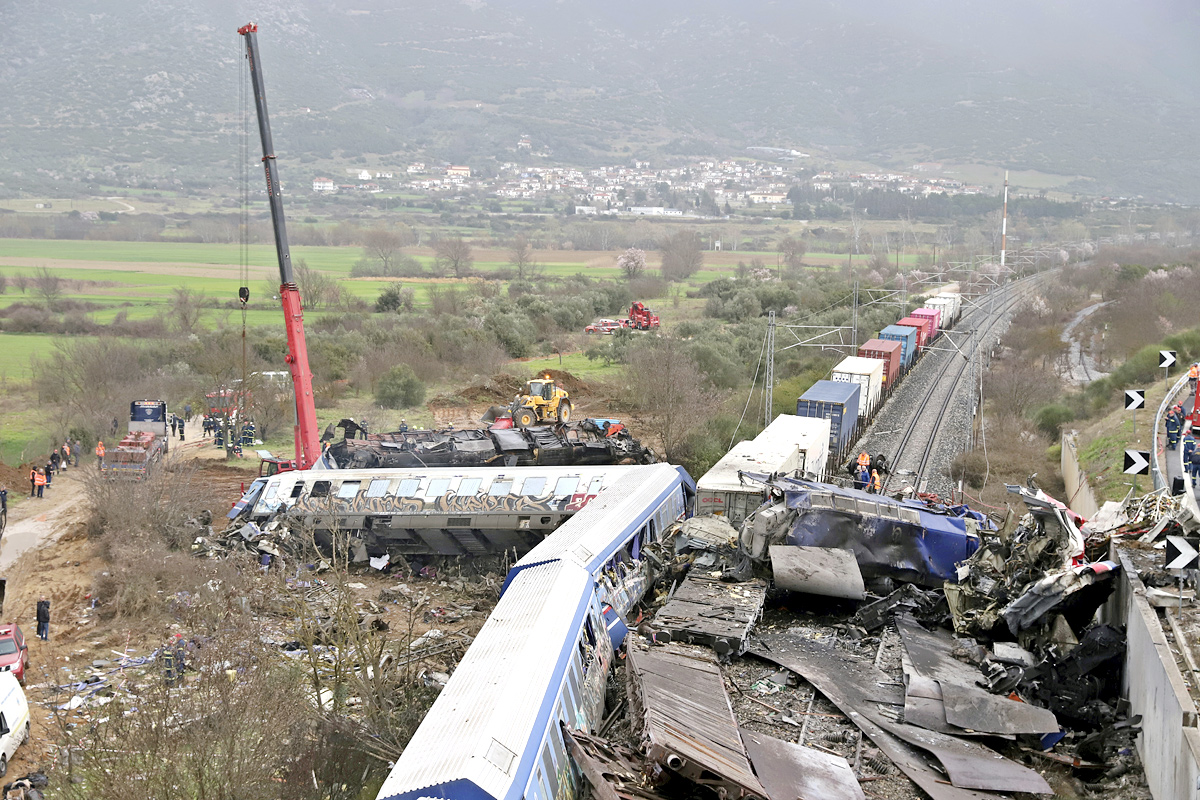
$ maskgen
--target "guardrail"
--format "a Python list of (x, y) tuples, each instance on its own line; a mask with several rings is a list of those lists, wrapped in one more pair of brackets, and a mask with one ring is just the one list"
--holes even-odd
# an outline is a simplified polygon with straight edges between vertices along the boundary
[(1175, 384), (1165, 395), (1163, 400), (1158, 409), (1154, 422), (1151, 456), (1151, 470), (1154, 490), (1167, 488), (1163, 470), (1160, 465), (1159, 452), (1166, 452), (1160, 446), (1159, 433), (1162, 429), (1162, 422), (1166, 411), (1174, 402), (1176, 396), (1188, 381), (1188, 376), (1184, 372)]

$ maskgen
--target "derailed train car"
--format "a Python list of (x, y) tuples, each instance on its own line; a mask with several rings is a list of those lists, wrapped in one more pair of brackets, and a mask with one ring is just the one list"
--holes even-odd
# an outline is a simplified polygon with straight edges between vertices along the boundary
[(417, 800), (421, 798), (469, 798), (473, 800), (548, 800), (581, 796), (584, 782), (568, 754), (562, 728), (593, 732), (603, 719), (605, 688), (610, 666), (627, 630), (624, 620), (650, 584), (650, 564), (642, 550), (660, 538), (671, 524), (687, 514), (695, 486), (682, 468), (664, 464), (634, 468), (515, 565), (508, 576), (499, 602), (393, 768), (378, 795), (379, 800)]
[(579, 422), (526, 428), (442, 430), (434, 431), (421, 430), (372, 434), (364, 439), (352, 438), (353, 430), (347, 430), (348, 438), (330, 445), (324, 456), (332, 467), (350, 469), (442, 467), (597, 465), (602, 464), (649, 464), (657, 461), (653, 451), (643, 445), (622, 426), (604, 426), (600, 421), (584, 420)]
[(372, 469), (354, 470), (316, 469), (286, 472), (255, 481), (229, 516), (239, 523), (251, 523), (260, 530), (281, 526), (295, 532), (312, 532), (320, 544), (342, 534), (362, 543), (369, 555), (479, 556), (509, 552), (525, 553), (541, 542), (543, 538), (637, 466), (608, 465), (560, 467)]
[(980, 531), (996, 529), (989, 518), (964, 506), (934, 507), (916, 500), (895, 500), (886, 496), (798, 479), (746, 474), (747, 479), (763, 484), (769, 499), (742, 527), (741, 542), (754, 560), (765, 560), (770, 544), (843, 549), (853, 552), (864, 578), (888, 577), (932, 587), (941, 587), (944, 581), (957, 581), (957, 565), (971, 556), (981, 545)]

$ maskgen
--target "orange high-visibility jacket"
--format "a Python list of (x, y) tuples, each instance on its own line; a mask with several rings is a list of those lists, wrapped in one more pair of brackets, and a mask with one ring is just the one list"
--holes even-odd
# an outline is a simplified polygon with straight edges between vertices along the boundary
[(46, 483), (46, 478), (45, 473), (37, 472), (34, 479), (36, 486), (44, 486)]
[(105, 454), (105, 448), (102, 442), (96, 447), (95, 452), (98, 457), (103, 458)]

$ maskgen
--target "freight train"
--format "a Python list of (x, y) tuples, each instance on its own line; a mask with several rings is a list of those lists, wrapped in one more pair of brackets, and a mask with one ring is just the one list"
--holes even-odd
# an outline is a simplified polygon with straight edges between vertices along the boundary
[(829, 453), (835, 463), (845, 457), (867, 423), (907, 372), (914, 366), (920, 357), (944, 331), (953, 327), (961, 317), (962, 299), (958, 292), (943, 292), (929, 298), (923, 307), (883, 328), (877, 337), (863, 343), (855, 356), (847, 357), (832, 369), (831, 380), (819, 380), (797, 400), (797, 416), (829, 419), (830, 423)]

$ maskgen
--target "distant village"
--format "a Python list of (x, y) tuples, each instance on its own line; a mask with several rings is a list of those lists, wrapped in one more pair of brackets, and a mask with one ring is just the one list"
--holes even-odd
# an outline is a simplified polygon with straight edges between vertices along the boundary
[[(879, 189), (924, 196), (984, 193), (985, 188), (931, 175), (942, 171), (941, 164), (914, 164), (911, 173), (806, 172), (784, 164), (747, 160), (699, 160), (683, 166), (656, 168), (648, 161), (586, 169), (564, 166), (532, 166), (504, 162), (495, 176), (475, 176), (467, 165), (412, 163), (400, 171), (347, 170), (340, 183), (324, 175), (313, 179), (312, 191), (317, 194), (407, 192), (454, 195), (469, 193), (504, 200), (538, 200), (549, 197), (567, 197), (568, 211), (580, 215), (605, 215), (683, 217), (716, 216), (734, 209), (758, 206), (764, 210), (789, 208), (794, 201), (817, 202), (834, 199), (839, 194)], [(703, 203), (689, 202), (687, 209), (652, 203), (680, 197), (705, 198)], [(793, 151), (787, 151), (791, 160), (806, 155)]]

